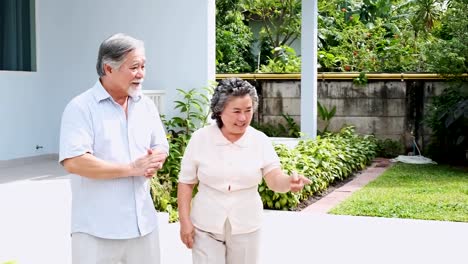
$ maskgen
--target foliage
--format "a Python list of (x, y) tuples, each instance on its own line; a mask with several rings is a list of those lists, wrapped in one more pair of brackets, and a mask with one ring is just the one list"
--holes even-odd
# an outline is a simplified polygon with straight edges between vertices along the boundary
[(432, 135), (431, 142), (428, 148), (428, 153), (433, 159), (444, 162), (463, 162), (465, 159), (465, 151), (468, 150), (468, 91), (462, 82), (457, 85), (453, 84), (452, 86), (444, 90), (442, 94), (433, 98), (428, 107), (428, 111), (424, 119), (424, 123), (432, 129)]
[(244, 8), (241, 0), (216, 0), (216, 64), (218, 73), (239, 73), (252, 71), (253, 59), (250, 49), (253, 41), (253, 35), (250, 28), (247, 25), (243, 13)]
[(328, 130), (328, 129), (331, 119), (335, 116), (336, 112), (336, 106), (332, 106), (334, 107), (330, 110), (329, 110), (324, 106), (321, 105), (319, 101), (317, 101), (318, 111), (319, 118), (325, 122), (325, 126), (323, 130), (319, 132), (321, 133), (319, 134), (323, 134), (329, 131)]
[(441, 15), (442, 9), (441, 1), (437, 0), (413, 0), (412, 3), (414, 3), (414, 14), (411, 21), (416, 33), (421, 32), (419, 31), (429, 32), (432, 30), (435, 24), (439, 19)]
[(468, 183), (468, 178), (465, 171), (451, 167), (438, 165), (406, 164), (398, 163), (387, 170), (383, 174), (360, 190), (356, 192), (348, 199), (331, 210), (331, 214), (339, 214), (363, 216), (368, 216), (433, 220), (468, 222), (468, 196), (466, 195)]
[(365, 72), (360, 72), (359, 76), (353, 79), (353, 83), (358, 86), (365, 86), (367, 84), (368, 80), (368, 79)]
[(265, 208), (273, 209), (286, 210), (296, 207), (300, 201), (325, 190), (332, 182), (343, 179), (349, 176), (354, 172), (365, 168), (375, 155), (376, 146), (372, 137), (361, 137), (356, 134), (353, 127), (347, 127), (342, 129), (339, 133), (334, 134), (328, 133), (313, 140), (301, 140), (295, 148), (291, 149), (281, 144), (274, 146), (280, 158), (282, 167), (285, 173), (289, 175), (294, 171), (307, 177), (313, 182), (303, 188), (302, 192), (296, 193), (275, 193), (269, 189), (264, 181), (259, 187), (259, 191)]
[(213, 89), (208, 87), (203, 89), (206, 93), (201, 93), (196, 89), (192, 89), (188, 91), (185, 91), (181, 89), (176, 89), (183, 97), (183, 101), (179, 100), (174, 101), (175, 105), (175, 110), (179, 110), (182, 115), (181, 117), (175, 116), (171, 120), (165, 121), (165, 124), (171, 134), (176, 137), (180, 134), (183, 133), (187, 135), (190, 135), (197, 129), (204, 126), (207, 122), (208, 117), (209, 113), (207, 110), (209, 103), (209, 99), (207, 94), (210, 94)]
[(376, 156), (379, 157), (390, 158), (394, 158), (400, 155), (404, 154), (405, 148), (403, 144), (399, 141), (394, 140), (390, 139), (376, 139), (375, 143), (376, 143), (377, 146), (376, 151)]
[[(248, 18), (251, 21), (260, 21), (262, 25), (260, 32), (260, 43), (268, 44), (267, 51), (277, 47), (290, 46), (294, 41), (300, 37), (301, 27), (301, 0), (244, 0), (245, 5), (249, 15)], [(272, 57), (274, 58), (280, 54), (271, 53)]]
[(468, 20), (465, 13), (468, 8), (468, 1), (464, 0), (454, 0), (449, 2), (450, 4), (447, 10), (442, 17), (440, 26), (436, 28), (434, 34), (437, 38), (437, 39), (429, 43), (424, 53), (427, 58), (428, 70), (434, 72), (440, 73), (444, 75), (458, 75), (468, 72)]
[[(348, 59), (347, 57), (340, 54), (334, 54), (323, 50), (319, 50), (318, 53), (318, 58), (319, 70), (323, 72), (330, 72), (343, 70), (346, 71), (350, 71), (351, 67), (348, 63)], [(346, 65), (342, 68), (341, 65)]]
[(175, 109), (179, 110), (181, 116), (176, 116), (167, 121), (163, 116), (163, 121), (168, 133), (167, 137), (169, 144), (170, 152), (162, 169), (158, 171), (151, 181), (151, 194), (155, 208), (159, 211), (168, 212), (170, 217), (171, 222), (178, 220), (177, 205), (177, 181), (183, 154), (193, 132), (199, 128), (204, 127), (207, 123), (209, 112), (209, 102), (208, 95), (212, 93), (214, 87), (206, 87), (201, 91), (194, 89), (187, 91), (181, 89), (177, 89), (183, 99), (175, 101), (176, 105)]
[(299, 126), (291, 116), (287, 114), (282, 114), (283, 118), (286, 120), (287, 126), (286, 124), (287, 134), (289, 137), (298, 138), (301, 136), (300, 133), (300, 128)]
[(299, 126), (291, 116), (287, 114), (282, 114), (282, 116), (285, 120), (286, 124), (284, 125), (280, 123), (276, 125), (270, 124), (263, 124), (252, 122), (251, 126), (265, 133), (267, 136), (272, 137), (289, 137), (296, 138), (300, 137), (300, 128)]
[(260, 72), (267, 73), (297, 73), (301, 72), (301, 62), (300, 58), (296, 56), (296, 53), (293, 48), (288, 46), (284, 45), (283, 46), (274, 48), (272, 52), (273, 56), (268, 58), (267, 65), (262, 65)]
[[(383, 20), (379, 18), (375, 20), (372, 24), (364, 24), (355, 16), (350, 16), (347, 19), (347, 12), (339, 16), (334, 10), (331, 15), (337, 16), (333, 19), (322, 17), (319, 21), (319, 38), (321, 45), (318, 58), (318, 62), (322, 66), (321, 71), (352, 71), (385, 72), (406, 71), (415, 69), (418, 63), (415, 56), (413, 42), (411, 41), (412, 35), (403, 35), (397, 27), (391, 27)], [(325, 12), (324, 16), (329, 14)]]
[[(468, 72), (468, 22), (464, 13), (468, 6), (467, 0), (417, 0), (403, 1), (381, 0), (320, 0), (318, 4), (318, 62), (320, 71), (387, 72), (436, 72), (450, 75)], [(301, 0), (217, 0), (217, 60), (218, 72), (243, 72), (250, 71), (254, 68), (263, 72), (275, 72), (279, 73), (300, 71), (300, 57), (287, 61), (276, 58), (289, 52), (275, 52), (285, 46), (291, 47), (301, 34)], [(257, 21), (262, 24), (259, 37), (260, 54), (253, 56), (249, 50), (254, 39), (248, 23)], [(294, 64), (296, 68), (283, 67)]]

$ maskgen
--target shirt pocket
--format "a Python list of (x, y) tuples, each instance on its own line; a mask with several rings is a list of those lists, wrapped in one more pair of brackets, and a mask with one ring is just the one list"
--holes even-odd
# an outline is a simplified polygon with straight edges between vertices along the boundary
[(121, 125), (119, 120), (105, 120), (103, 121), (103, 125), (101, 129), (101, 135), (103, 139), (103, 141), (113, 142), (119, 140), (120, 140), (121, 134)]
[(95, 154), (99, 157), (108, 160), (112, 159), (113, 153), (115, 153), (121, 143), (122, 139), (122, 129), (119, 120), (113, 119), (109, 119), (107, 120), (103, 120), (96, 132), (94, 142), (95, 140)]
[(145, 149), (151, 148), (151, 144), (153, 139), (153, 127), (152, 120), (146, 120), (146, 123), (142, 120), (132, 124), (132, 131), (133, 131), (132, 135), (134, 143), (140, 148)]

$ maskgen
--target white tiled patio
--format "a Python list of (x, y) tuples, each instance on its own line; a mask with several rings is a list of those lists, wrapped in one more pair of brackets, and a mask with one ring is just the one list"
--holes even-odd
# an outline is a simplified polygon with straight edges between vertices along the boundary
[[(261, 248), (261, 259), (263, 264), (290, 263), (439, 263), (467, 263), (466, 247), (468, 240), (468, 223), (463, 223), (341, 216), (311, 213), (266, 211)], [(16, 260), (18, 264), (71, 264), (70, 253), (69, 219), (70, 215), (70, 191), (66, 174), (57, 164), (52, 156), (30, 162), (7, 167), (3, 164), (0, 169), (0, 263), (9, 260)], [(190, 252), (178, 241), (178, 224), (165, 224), (161, 224), (160, 236), (162, 247), (162, 263), (179, 264), (191, 263)]]

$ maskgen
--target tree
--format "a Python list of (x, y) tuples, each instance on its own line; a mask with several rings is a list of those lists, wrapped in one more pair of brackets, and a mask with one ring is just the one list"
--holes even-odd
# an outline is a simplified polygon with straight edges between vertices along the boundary
[[(267, 45), (262, 49), (265, 50), (270, 51), (277, 47), (285, 46), (290, 46), (294, 41), (300, 37), (301, 27), (301, 0), (244, 0), (246, 8), (248, 12), (248, 19), (252, 21), (259, 21), (263, 24), (260, 33), (260, 42)], [(279, 56), (275, 54), (271, 54), (274, 56)]]
[(413, 19), (413, 24), (418, 31), (422, 31), (429, 32), (433, 29), (434, 25), (439, 18), (441, 14), (441, 10), (442, 6), (439, 0), (414, 0), (415, 7), (415, 11)]
[(216, 0), (216, 64), (218, 73), (230, 73), (249, 72), (252, 70), (253, 60), (250, 50), (253, 38), (253, 35), (250, 28), (244, 23), (244, 16), (243, 14), (244, 8), (242, 4), (242, 0)]
[(435, 30), (434, 35), (437, 39), (428, 44), (425, 54), (427, 58), (428, 69), (433, 72), (436, 72), (444, 75), (459, 76), (463, 73), (468, 73), (468, 20), (466, 17), (466, 11), (468, 8), (468, 0), (453, 0), (449, 2), (447, 10), (441, 18), (441, 25)]

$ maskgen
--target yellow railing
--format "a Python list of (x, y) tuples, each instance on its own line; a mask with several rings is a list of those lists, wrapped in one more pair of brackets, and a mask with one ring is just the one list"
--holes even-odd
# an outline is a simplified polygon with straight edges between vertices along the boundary
[[(438, 74), (428, 73), (367, 73), (366, 76), (369, 79), (384, 79), (389, 80), (393, 79), (402, 80), (427, 80), (438, 79), (442, 80), (446, 78)], [(301, 80), (301, 73), (287, 74), (278, 74), (256, 73), (249, 73), (247, 74), (216, 74), (216, 79), (221, 79), (233, 77), (238, 77), (238, 78), (254, 80), (256, 79), (261, 80), (261, 79), (280, 80)], [(345, 73), (326, 72), (322, 73), (318, 73), (317, 78), (319, 80), (348, 80), (353, 79), (359, 76), (360, 72), (350, 73)], [(468, 74), (463, 74), (462, 77), (468, 77)]]

